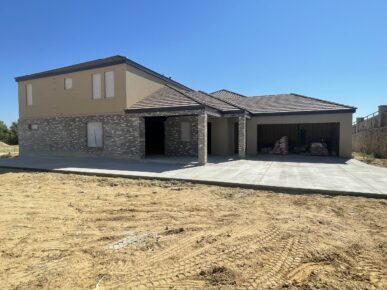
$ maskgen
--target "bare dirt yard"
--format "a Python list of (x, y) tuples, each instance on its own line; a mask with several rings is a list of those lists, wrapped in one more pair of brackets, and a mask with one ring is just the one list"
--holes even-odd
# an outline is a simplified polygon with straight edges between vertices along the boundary
[(14, 157), (18, 155), (19, 153), (19, 146), (15, 145), (9, 145), (5, 143), (0, 141), (0, 158), (5, 158)]
[(16, 171), (0, 169), (0, 289), (153, 289), (232, 289), (237, 288), (260, 289), (387, 289), (387, 201), (354, 197), (332, 197), (320, 195), (295, 195), (175, 182), (168, 182)]
[(353, 158), (355, 158), (355, 159), (363, 162), (368, 164), (387, 168), (387, 159), (383, 158), (377, 158), (372, 154), (366, 154), (359, 152), (353, 152)]

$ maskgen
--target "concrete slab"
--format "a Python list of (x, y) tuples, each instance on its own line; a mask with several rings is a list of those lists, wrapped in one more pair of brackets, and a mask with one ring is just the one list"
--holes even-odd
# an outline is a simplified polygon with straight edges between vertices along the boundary
[(205, 183), (256, 188), (264, 188), (274, 190), (301, 192), (320, 192), (330, 194), (345, 194), (384, 198), (387, 198), (387, 169), (368, 165), (353, 159), (348, 160), (339, 158), (288, 155), (284, 156), (263, 155), (256, 158), (239, 160), (234, 157), (210, 157), (207, 166), (197, 166), (197, 158), (172, 158), (158, 157), (142, 160), (122, 160), (98, 158), (52, 157), (45, 156), (21, 157), (6, 159), (0, 159), (0, 167), (53, 171), (114, 176), (145, 178), (174, 179)]

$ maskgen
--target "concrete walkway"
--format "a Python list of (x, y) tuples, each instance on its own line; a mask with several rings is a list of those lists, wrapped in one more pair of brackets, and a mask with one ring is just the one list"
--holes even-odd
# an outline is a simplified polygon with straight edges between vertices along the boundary
[(284, 156), (263, 155), (253, 159), (240, 160), (229, 158), (210, 158), (207, 166), (196, 166), (196, 159), (186, 158), (153, 158), (142, 161), (106, 159), (97, 158), (51, 157), (22, 157), (7, 159), (0, 159), (0, 167), (5, 167), (25, 169), (48, 170), (109, 176), (135, 177), (183, 180), (204, 183), (247, 187), (298, 192), (321, 192), (331, 194), (345, 194), (387, 198), (387, 169), (368, 165), (353, 159), (347, 160), (338, 158), (303, 156), (292, 155)]

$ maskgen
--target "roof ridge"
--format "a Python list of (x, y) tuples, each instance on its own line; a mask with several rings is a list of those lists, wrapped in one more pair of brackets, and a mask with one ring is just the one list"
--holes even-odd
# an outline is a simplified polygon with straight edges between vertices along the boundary
[(190, 96), (184, 92), (173, 86), (168, 84), (166, 84), (166, 86), (172, 89), (188, 98), (199, 104), (199, 105), (206, 106), (210, 107), (216, 110), (219, 110), (213, 107), (203, 103)]
[(248, 97), (239, 93), (234, 92), (226, 89), (221, 89), (219, 90), (218, 90), (214, 92), (210, 93), (212, 94), (222, 91), (223, 91), (237, 95), (242, 97), (246, 98)]
[(297, 96), (308, 99), (320, 101), (328, 104), (332, 104), (341, 106), (353, 109), (358, 109), (355, 107), (351, 106), (335, 102), (325, 100), (317, 98), (307, 96), (299, 94), (293, 93), (288, 93), (291, 95)]
[(279, 93), (281, 94), (276, 94), (260, 95), (250, 96), (249, 98), (264, 97), (280, 96), (285, 95), (289, 95), (289, 93)]
[[(207, 93), (203, 91), (198, 90), (200, 91), (198, 92), (204, 93), (206, 95), (215, 99), (223, 102), (234, 107), (238, 108), (240, 110), (247, 111), (247, 110), (241, 107), (240, 106), (228, 101), (222, 99), (212, 95), (212, 94)], [(248, 112), (250, 113), (249, 110)]]

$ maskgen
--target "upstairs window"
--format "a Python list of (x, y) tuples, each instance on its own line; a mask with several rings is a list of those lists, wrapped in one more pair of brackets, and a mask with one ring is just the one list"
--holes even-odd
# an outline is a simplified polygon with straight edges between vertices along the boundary
[(105, 94), (106, 98), (114, 97), (114, 72), (112, 71), (108, 71), (110, 72), (105, 72)]
[(191, 140), (191, 124), (188, 122), (182, 122), (181, 125), (181, 141), (186, 142), (190, 142)]
[(92, 93), (93, 99), (101, 99), (101, 74), (93, 74), (92, 77)]
[(103, 134), (102, 123), (100, 122), (90, 122), (88, 123), (87, 124), (87, 143), (88, 147), (102, 147), (103, 145)]
[(26, 85), (26, 102), (28, 106), (32, 106), (33, 102), (32, 89), (32, 83), (31, 85), (30, 83)]
[(73, 86), (72, 78), (65, 78), (64, 81), (64, 86), (65, 90), (68, 90), (72, 88)]

